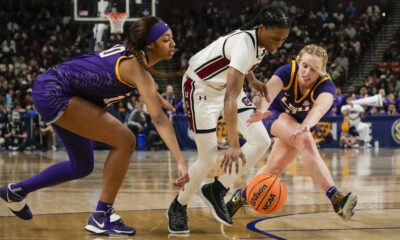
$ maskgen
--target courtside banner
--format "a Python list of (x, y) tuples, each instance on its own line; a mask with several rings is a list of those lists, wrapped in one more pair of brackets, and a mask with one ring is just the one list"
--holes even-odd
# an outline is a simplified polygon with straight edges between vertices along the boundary
[[(371, 130), (371, 140), (370, 144), (374, 146), (377, 140), (379, 147), (390, 148), (400, 148), (400, 118), (397, 116), (381, 116), (377, 117), (367, 117), (362, 120), (369, 125)], [(338, 148), (341, 131), (340, 127), (343, 120), (343, 116), (334, 116), (322, 118), (313, 132), (313, 136), (322, 148)], [(196, 149), (195, 143), (191, 134), (188, 130), (187, 116), (174, 116), (173, 121), (179, 144), (182, 149)], [(220, 138), (222, 137), (226, 137), (223, 124), (220, 123), (217, 128), (221, 131), (217, 131), (216, 134), (218, 133)]]

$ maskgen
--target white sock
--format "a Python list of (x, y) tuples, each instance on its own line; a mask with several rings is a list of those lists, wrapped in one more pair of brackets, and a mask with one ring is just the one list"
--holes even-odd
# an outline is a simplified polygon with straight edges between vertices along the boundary
[(201, 183), (210, 171), (215, 167), (217, 158), (217, 137), (215, 132), (210, 133), (194, 134), (194, 138), (196, 142), (198, 153), (198, 158), (194, 163), (189, 166), (188, 175), (189, 173), (190, 180), (185, 186), (185, 190), (183, 191), (181, 190), (177, 199), (181, 205), (187, 205), (190, 199), (196, 192)]

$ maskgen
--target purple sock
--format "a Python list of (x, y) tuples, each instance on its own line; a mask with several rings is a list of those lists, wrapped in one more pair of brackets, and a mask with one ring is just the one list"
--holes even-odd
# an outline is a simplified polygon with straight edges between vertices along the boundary
[(98, 203), (97, 208), (96, 206), (96, 211), (102, 211), (106, 212), (113, 207), (113, 203), (105, 203), (99, 200)]
[(246, 196), (247, 186), (242, 190), (242, 196), (247, 200)]
[(61, 139), (65, 147), (69, 157), (69, 161), (58, 162), (52, 165), (35, 175), (16, 184), (13, 184), (11, 188), (19, 195), (24, 196), (31, 192), (47, 187), (84, 177), (91, 173), (94, 167), (93, 144), (91, 140), (78, 135), (62, 128), (54, 124), (54, 128)]
[(332, 198), (333, 194), (337, 192), (338, 191), (336, 187), (335, 186), (331, 186), (326, 192), (326, 196), (330, 199)]

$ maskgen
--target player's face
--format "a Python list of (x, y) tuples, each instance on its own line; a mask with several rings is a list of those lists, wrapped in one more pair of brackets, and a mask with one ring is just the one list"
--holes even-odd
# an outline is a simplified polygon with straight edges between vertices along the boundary
[(264, 25), (260, 24), (259, 27), (258, 32), (258, 36), (259, 42), (261, 46), (262, 47), (266, 48), (268, 52), (271, 52), (279, 48), (284, 42), (287, 38), (289, 34), (290, 29), (288, 28), (269, 27), (269, 28), (264, 27)]
[(175, 45), (175, 41), (174, 43), (172, 32), (170, 28), (168, 31), (167, 31), (155, 41), (154, 46), (155, 55), (156, 55), (161, 59), (171, 59), (174, 54), (175, 48), (174, 50)]
[(315, 55), (310, 55), (312, 54), (305, 53), (301, 58), (301, 60), (299, 64), (299, 73), (300, 83), (301, 85), (306, 87), (307, 88), (311, 87), (313, 83), (317, 80), (323, 68), (322, 63), (323, 62), (322, 58)]

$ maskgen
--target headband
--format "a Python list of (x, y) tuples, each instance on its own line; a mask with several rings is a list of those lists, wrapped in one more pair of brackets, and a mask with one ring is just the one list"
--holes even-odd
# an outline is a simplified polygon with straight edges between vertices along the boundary
[(167, 31), (170, 29), (170, 28), (167, 23), (164, 22), (164, 21), (160, 21), (155, 27), (154, 26), (150, 33), (147, 39), (146, 44), (147, 46), (155, 41), (162, 35)]

